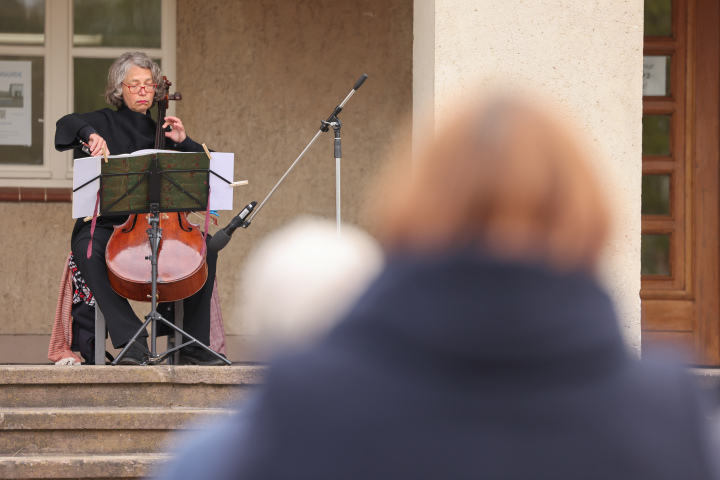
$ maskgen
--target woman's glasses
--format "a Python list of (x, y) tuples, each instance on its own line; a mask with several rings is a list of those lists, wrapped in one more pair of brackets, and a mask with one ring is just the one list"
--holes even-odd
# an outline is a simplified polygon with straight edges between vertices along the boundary
[(130, 92), (134, 94), (139, 93), (141, 89), (144, 89), (146, 93), (152, 93), (156, 90), (157, 84), (142, 85), (130, 85), (122, 83), (122, 84), (126, 86)]

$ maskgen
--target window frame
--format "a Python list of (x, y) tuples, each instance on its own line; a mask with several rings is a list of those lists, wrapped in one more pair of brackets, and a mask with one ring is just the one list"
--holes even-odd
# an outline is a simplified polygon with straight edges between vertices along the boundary
[[(54, 147), (55, 123), (66, 114), (74, 112), (74, 77), (73, 66), (74, 58), (116, 58), (133, 47), (73, 47), (73, 0), (45, 0), (45, 41), (43, 46), (0, 45), (0, 56), (25, 56), (44, 57), (45, 75), (43, 117), (43, 165), (0, 165), (0, 189), (19, 191), (22, 187), (34, 190), (38, 188), (72, 189), (73, 161), (72, 152), (57, 152)], [(162, 61), (164, 75), (175, 82), (176, 76), (176, 0), (161, 0), (161, 48), (142, 49), (134, 48)], [(169, 114), (173, 115), (175, 107), (170, 103)], [(0, 191), (0, 198), (15, 198), (11, 195), (5, 197)], [(22, 195), (18, 194), (18, 201), (23, 201)]]
[(690, 92), (687, 85), (692, 81), (687, 72), (688, 56), (687, 8), (683, 2), (672, 0), (672, 35), (668, 37), (644, 37), (643, 55), (669, 55), (671, 59), (671, 91), (669, 96), (643, 96), (643, 115), (670, 115), (670, 154), (666, 156), (642, 155), (642, 174), (668, 174), (672, 177), (670, 195), (670, 215), (641, 214), (641, 234), (667, 234), (671, 235), (670, 258), (671, 272), (669, 276), (651, 275), (641, 275), (641, 290), (640, 295), (643, 300), (672, 298), (683, 299), (691, 298), (693, 292), (691, 251), (692, 237), (690, 227), (691, 213), (692, 171), (691, 163), (687, 159), (693, 158), (692, 143), (688, 139), (692, 132), (692, 125), (687, 123), (692, 114), (688, 110)]

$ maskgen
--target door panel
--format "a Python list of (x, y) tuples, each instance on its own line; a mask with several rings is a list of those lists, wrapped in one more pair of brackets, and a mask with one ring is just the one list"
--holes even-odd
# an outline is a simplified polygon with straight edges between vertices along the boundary
[[(684, 358), (689, 364), (720, 365), (720, 336), (718, 264), (718, 122), (720, 91), (718, 69), (720, 46), (718, 2), (710, 0), (673, 0), (672, 37), (646, 37), (644, 55), (656, 57), (650, 60), (650, 66), (660, 56), (670, 57), (670, 95), (644, 97), (643, 173), (644, 179), (642, 226), (643, 242), (642, 290), (642, 348), (646, 352), (667, 348), (684, 350)], [(665, 139), (663, 131), (663, 117), (671, 118)], [(670, 199), (659, 198), (668, 194)]]

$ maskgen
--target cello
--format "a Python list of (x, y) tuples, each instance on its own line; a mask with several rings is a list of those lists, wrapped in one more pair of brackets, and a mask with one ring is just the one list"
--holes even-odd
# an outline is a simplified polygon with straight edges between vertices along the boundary
[[(157, 302), (171, 302), (189, 297), (201, 289), (207, 279), (208, 273), (206, 258), (205, 238), (198, 226), (187, 219), (187, 214), (182, 212), (168, 213), (161, 211), (159, 227), (163, 230), (158, 249)], [(151, 295), (152, 271), (150, 262), (151, 248), (148, 231), (141, 226), (149, 224), (149, 214), (132, 214), (123, 225), (116, 225), (106, 248), (105, 256), (110, 284), (119, 295), (132, 300), (148, 302), (152, 301)], [(180, 100), (181, 96), (178, 92), (170, 96), (167, 92), (171, 84), (164, 76), (165, 96), (158, 101), (158, 115), (154, 149), (165, 149), (165, 133), (162, 127), (168, 106), (170, 100)]]

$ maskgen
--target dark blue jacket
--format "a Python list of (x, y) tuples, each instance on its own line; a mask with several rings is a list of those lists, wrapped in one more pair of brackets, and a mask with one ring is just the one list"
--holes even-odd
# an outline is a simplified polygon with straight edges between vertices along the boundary
[(689, 380), (679, 370), (642, 365), (626, 354), (610, 300), (590, 277), (580, 274), (557, 274), (540, 267), (511, 264), (464, 253), (437, 259), (396, 258), (339, 326), (314, 350), (278, 361), (271, 367), (258, 409), (245, 425), (224, 427), (228, 441), (217, 440), (209, 478), (341, 480), (356, 479), (715, 479), (718, 471), (704, 414)]

